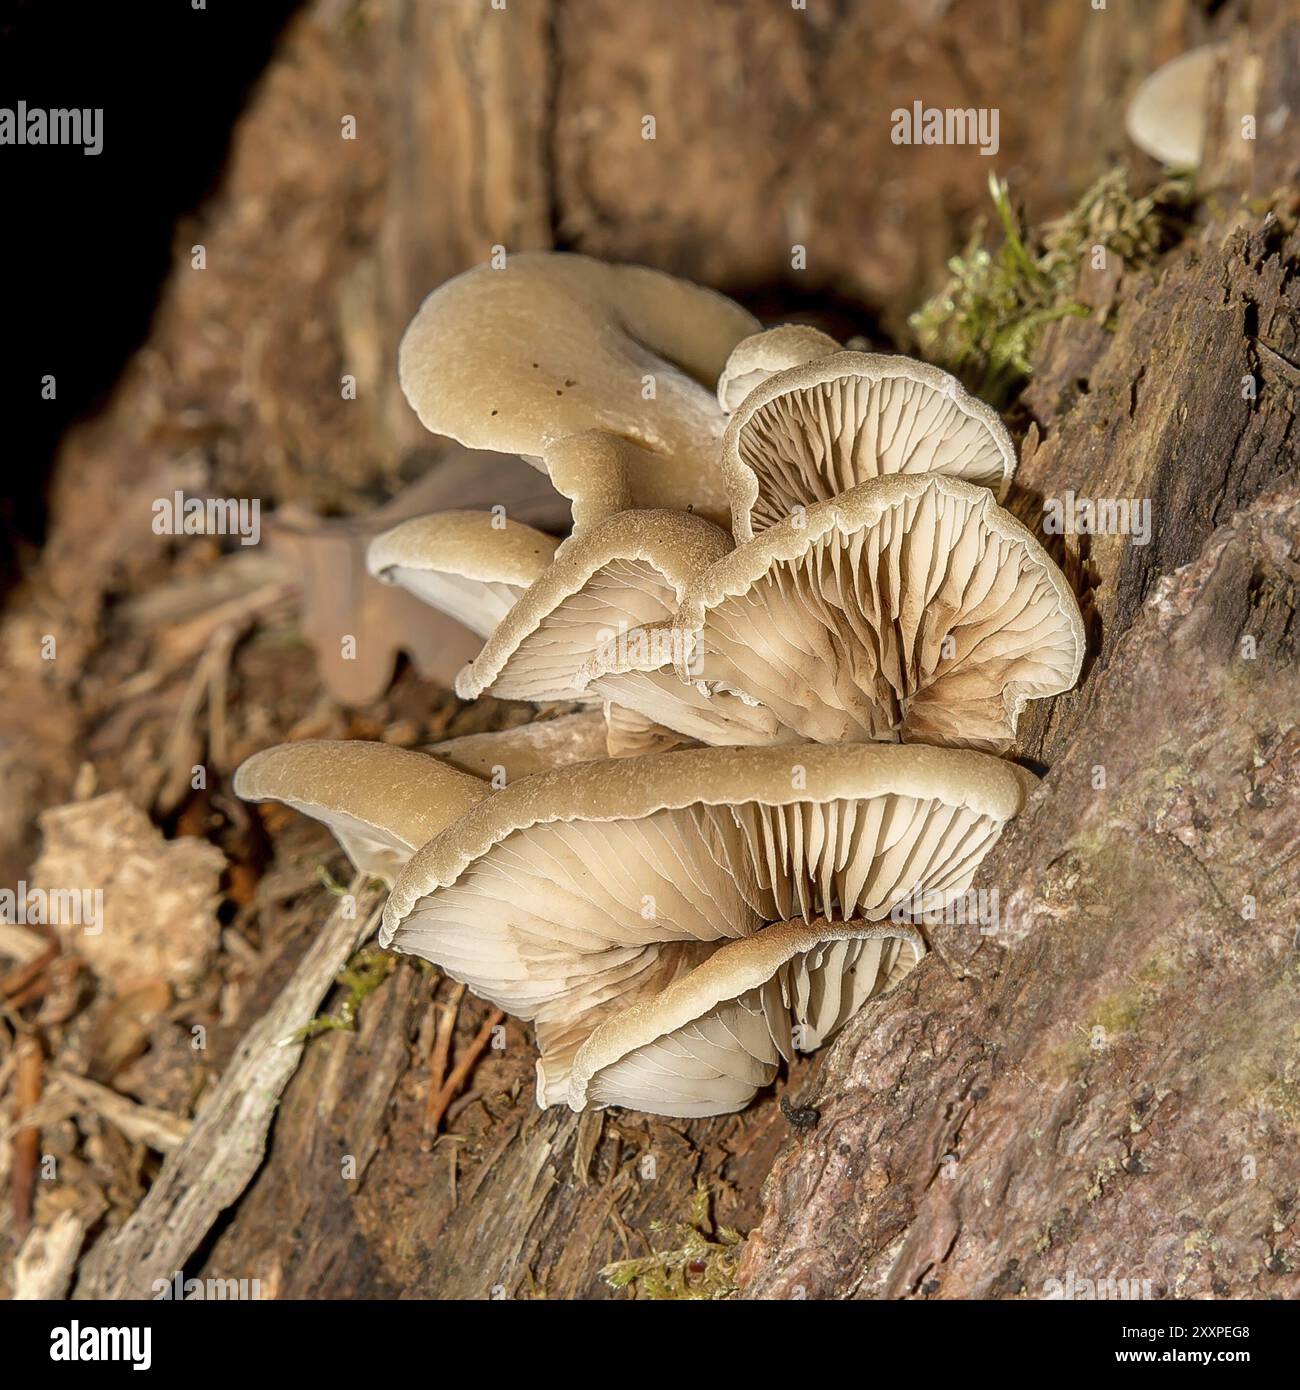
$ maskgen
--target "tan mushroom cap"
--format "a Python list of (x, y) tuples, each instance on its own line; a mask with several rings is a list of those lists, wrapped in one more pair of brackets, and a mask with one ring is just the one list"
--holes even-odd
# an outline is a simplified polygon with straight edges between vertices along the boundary
[(1153, 159), (1170, 166), (1195, 167), (1201, 163), (1205, 136), (1207, 95), (1216, 63), (1227, 50), (1227, 44), (1210, 44), (1190, 50), (1164, 64), (1142, 82), (1127, 106), (1125, 121), (1128, 138)]
[[(741, 1109), (775, 1077), (781, 1058), (789, 1061), (796, 1051), (813, 1051), (832, 1035), (869, 999), (886, 993), (917, 964), (926, 951), (919, 935), (907, 926), (830, 922), (822, 918), (809, 924), (797, 919), (768, 926), (753, 936), (721, 945), (702, 963), (654, 993), (642, 997), (601, 1024), (579, 1048), (572, 1063), (566, 1099), (573, 1110), (621, 1106), (649, 1113), (686, 1117), (720, 1114)], [(539, 1097), (552, 1092), (539, 1062)]]
[(250, 757), (237, 769), (233, 785), (236, 795), (247, 801), (277, 800), (320, 821), (330, 829), (355, 867), (390, 883), (414, 851), (492, 792), (487, 784), (423, 754), (376, 742), (308, 740), (269, 748)]
[(463, 735), (436, 743), (424, 750), (428, 755), (474, 776), (502, 785), (557, 767), (612, 756), (608, 744), (609, 730), (606, 717), (600, 710), (587, 710), (499, 730)]
[[(639, 639), (650, 630), (630, 631), (621, 657), (608, 658), (609, 644), (602, 645), (575, 680), (575, 685), (586, 695), (594, 691), (624, 712), (626, 720), (637, 716), (684, 738), (712, 745), (767, 746), (802, 742), (798, 733), (782, 724), (774, 712), (742, 693), (720, 688), (710, 688), (705, 681), (681, 680), (669, 664), (661, 664), (660, 648), (651, 647), (645, 656), (639, 655)], [(662, 624), (658, 630), (670, 633), (670, 625)]]
[(638, 756), (680, 746), (686, 741), (680, 733), (657, 725), (637, 713), (607, 703), (603, 710), (593, 709), (542, 719), (506, 729), (463, 735), (434, 744), (424, 750), (428, 755), (472, 775), (492, 782), (498, 787), (554, 768), (612, 757)]
[[(690, 509), (723, 521), (728, 508), (716, 456), (725, 421), (712, 390), (734, 344), (760, 327), (751, 314), (717, 293), (645, 267), (607, 264), (584, 256), (559, 253), (512, 254), (502, 270), (483, 264), (444, 284), (427, 298), (401, 341), (399, 372), (403, 390), (427, 429), (477, 447), (519, 454), (548, 471), (562, 440), (594, 431), (608, 438), (610, 449), (594, 449), (594, 498), (589, 499), (584, 471), (566, 450), (564, 477), (552, 479), (574, 502), (575, 521), (582, 526), (620, 505)], [(628, 500), (618, 504), (611, 469)]]
[(883, 919), (901, 902), (919, 895), (945, 904), (967, 889), (979, 863), (1036, 781), (1031, 774), (1009, 762), (968, 751), (882, 745), (690, 749), (580, 765), (530, 777), (496, 792), (420, 849), (397, 878), (385, 912), (380, 943), (427, 958), (484, 998), (524, 1019), (536, 1020), (551, 1099), (559, 1099), (569, 1063), (586, 1036), (614, 1012), (700, 964), (719, 941), (742, 937), (794, 916)]
[(774, 374), (843, 351), (841, 344), (823, 332), (808, 325), (794, 323), (776, 326), (742, 340), (732, 351), (718, 381), (717, 395), (721, 408), (729, 414), (735, 411), (753, 389)]
[(723, 473), (731, 503), (732, 529), (738, 545), (803, 508), (832, 497), (866, 481), (889, 474), (942, 474), (990, 487), (1000, 500), (1005, 494), (1017, 462), (1014, 446), (998, 414), (967, 393), (956, 379), (933, 365), (904, 357), (840, 352), (775, 374), (752, 390), (731, 418), (723, 444)]
[(456, 692), (466, 700), (487, 693), (500, 698), (533, 701), (581, 698), (584, 693), (574, 680), (593, 652), (618, 632), (661, 621), (674, 612), (687, 585), (730, 548), (728, 535), (699, 516), (659, 509), (616, 513), (564, 541), (539, 579), (523, 594), (492, 633), (479, 656), (457, 677)]
[[(942, 475), (888, 476), (859, 486), (768, 529), (724, 558), (687, 592), (676, 620), (683, 633), (672, 645), (694, 677), (745, 693), (801, 737), (826, 742), (896, 738), (1001, 751), (1010, 747), (1024, 702), (1068, 690), (1077, 681), (1086, 642), (1077, 602), (1065, 578), (1028, 530), (995, 504), (989, 490)], [(672, 711), (664, 707), (655, 717), (674, 727)]]
[(560, 542), (556, 538), (490, 511), (448, 511), (412, 518), (373, 539), (367, 551), (367, 566), (371, 574), (385, 583), (396, 584), (486, 638), (508, 613), (521, 594), (544, 572)]

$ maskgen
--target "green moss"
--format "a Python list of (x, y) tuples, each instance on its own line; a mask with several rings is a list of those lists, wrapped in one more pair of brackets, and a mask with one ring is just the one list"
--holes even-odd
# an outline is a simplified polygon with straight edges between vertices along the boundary
[(650, 1229), (653, 1234), (667, 1237), (674, 1247), (645, 1257), (616, 1262), (601, 1269), (601, 1275), (614, 1289), (631, 1289), (635, 1297), (656, 1300), (718, 1300), (730, 1297), (736, 1290), (735, 1277), (741, 1241), (739, 1233), (728, 1227), (713, 1227), (708, 1189), (700, 1182), (694, 1194), (688, 1219), (681, 1222), (654, 1222)]
[(1045, 225), (1033, 243), (1012, 210), (1007, 184), (990, 174), (990, 192), (1003, 239), (993, 251), (984, 247), (986, 225), (980, 221), (963, 253), (949, 261), (950, 280), (908, 320), (923, 355), (959, 376), (972, 389), (995, 406), (1003, 406), (1031, 373), (1031, 352), (1043, 325), (1067, 316), (1086, 316), (1090, 311), (1074, 299), (1080, 270), (1092, 247), (1101, 245), (1130, 265), (1146, 264), (1163, 250), (1185, 218), (1191, 197), (1188, 179), (1170, 179), (1144, 198), (1135, 198), (1128, 192), (1126, 171), (1117, 168), (1096, 182), (1065, 216)]
[(336, 1013), (319, 1015), (291, 1036), (294, 1042), (309, 1041), (323, 1033), (331, 1031), (355, 1032), (361, 1005), (391, 973), (396, 964), (396, 957), (378, 947), (370, 946), (358, 951), (336, 977), (336, 982), (349, 990)]

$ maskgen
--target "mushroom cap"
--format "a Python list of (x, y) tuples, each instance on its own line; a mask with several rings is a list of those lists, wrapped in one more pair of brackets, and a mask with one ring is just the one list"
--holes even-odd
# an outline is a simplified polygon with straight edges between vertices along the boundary
[(459, 674), (455, 691), (466, 700), (488, 693), (500, 698), (539, 701), (581, 698), (584, 692), (574, 681), (592, 653), (614, 634), (663, 620), (674, 612), (688, 583), (730, 548), (729, 537), (712, 523), (690, 513), (651, 509), (616, 513), (570, 537), (557, 550), (553, 561), (514, 605), (492, 633), (479, 656)]
[[(1010, 746), (1024, 702), (1068, 690), (1077, 680), (1085, 648), (1085, 632), (1076, 600), (1065, 578), (1029, 531), (994, 502), (989, 490), (944, 475), (891, 475), (864, 483), (764, 531), (726, 556), (688, 589), (675, 620), (683, 634), (669, 645), (696, 676), (746, 694), (800, 736), (824, 742), (895, 737), (1002, 751)], [(654, 716), (671, 727), (685, 727), (666, 704)], [(635, 689), (612, 697), (639, 708)]]
[(559, 766), (605, 758), (612, 755), (608, 745), (609, 728), (606, 717), (600, 710), (588, 710), (547, 719), (540, 719), (510, 728), (458, 736), (427, 747), (427, 755), (481, 779), (499, 778), (502, 785)]
[(866, 745), (688, 749), (567, 767), (525, 778), (493, 794), (421, 848), (400, 872), (385, 910), (380, 944), (424, 956), (482, 996), (521, 1018), (536, 1020), (553, 1099), (577, 1047), (607, 1016), (699, 964), (720, 940), (743, 937), (795, 916), (883, 919), (900, 903), (920, 893), (947, 903), (966, 890), (980, 861), (1037, 780), (1015, 764), (970, 751), (878, 744)]
[(500, 623), (519, 597), (544, 571), (560, 542), (554, 537), (490, 512), (448, 511), (408, 519), (372, 540), (367, 551), (367, 568), (381, 582), (396, 584), (485, 638)]
[[(723, 521), (727, 503), (715, 455), (725, 422), (712, 390), (734, 344), (760, 327), (752, 314), (712, 291), (645, 267), (607, 264), (584, 256), (561, 253), (524, 253), (510, 256), (501, 270), (483, 264), (445, 283), (425, 300), (402, 340), (399, 357), (401, 387), (427, 429), (478, 447), (519, 454), (550, 471), (551, 452), (568, 436), (599, 431), (611, 441), (611, 452), (597, 451), (596, 492), (609, 491), (608, 468), (626, 467), (625, 488), (635, 506), (688, 508)], [(573, 499), (575, 521), (584, 526), (610, 506), (598, 497), (588, 504), (586, 476), (570, 457), (560, 490)], [(653, 379), (653, 398), (646, 399), (646, 378)]]
[(734, 347), (718, 380), (717, 394), (720, 407), (729, 414), (735, 411), (754, 388), (774, 374), (841, 351), (842, 347), (835, 339), (810, 325), (791, 323), (776, 326), (745, 338)]
[(415, 850), (492, 792), (485, 783), (426, 755), (378, 742), (307, 740), (276, 746), (251, 756), (237, 769), (233, 784), (235, 794), (247, 801), (277, 800), (326, 824), (356, 868), (391, 884), (398, 871)]
[(723, 444), (723, 474), (731, 504), (733, 533), (738, 544), (805, 507), (830, 498), (868, 480), (891, 474), (942, 474), (990, 487), (1000, 500), (1005, 495), (1017, 462), (1014, 446), (997, 412), (967, 393), (955, 378), (930, 364), (907, 358), (845, 351), (828, 355), (770, 376), (747, 395), (729, 422)]
[(1205, 135), (1207, 94), (1216, 63), (1227, 50), (1227, 44), (1216, 43), (1194, 48), (1167, 62), (1145, 78), (1129, 102), (1125, 117), (1126, 130), (1132, 142), (1154, 159), (1169, 166), (1194, 167), (1201, 163)]
[[(706, 960), (659, 991), (639, 998), (598, 1026), (577, 1051), (570, 1069), (566, 1099), (573, 1111), (619, 1105), (650, 1113), (685, 1117), (726, 1113), (743, 1108), (775, 1076), (780, 1059), (821, 1046), (869, 998), (881, 996), (908, 974), (926, 952), (919, 934), (906, 926), (794, 920), (767, 926), (755, 935), (720, 945)], [(546, 1087), (545, 1066), (539, 1061), (539, 1095)]]

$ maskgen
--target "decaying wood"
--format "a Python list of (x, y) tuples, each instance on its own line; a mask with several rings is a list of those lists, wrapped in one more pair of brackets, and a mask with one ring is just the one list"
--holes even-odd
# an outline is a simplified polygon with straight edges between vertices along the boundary
[(90, 1111), (111, 1123), (129, 1138), (145, 1144), (159, 1153), (170, 1153), (180, 1148), (193, 1128), (190, 1121), (153, 1107), (140, 1104), (106, 1086), (64, 1070), (55, 1070), (49, 1079), (55, 1091), (65, 1090), (80, 1103), (80, 1108)]
[(15, 1260), (13, 1297), (15, 1301), (42, 1301), (62, 1298), (66, 1295), (85, 1234), (85, 1223), (73, 1212), (63, 1212), (49, 1226), (32, 1230)]
[(13, 1140), (13, 1158), (10, 1190), (13, 1228), (19, 1236), (26, 1235), (31, 1219), (31, 1208), (39, 1158), (40, 1131), (33, 1121), (32, 1112), (40, 1102), (43, 1086), (44, 1059), (40, 1043), (35, 1037), (20, 1037), (15, 1050), (16, 1069), (17, 1128)]
[(82, 1267), (77, 1293), (86, 1297), (145, 1297), (157, 1279), (171, 1279), (188, 1261), (221, 1212), (237, 1200), (263, 1159), (268, 1131), (282, 1091), (296, 1069), (304, 1044), (296, 1034), (311, 1020), (339, 970), (378, 924), (377, 893), (359, 877), (326, 921), (282, 994), (247, 1034), (212, 1094), (206, 1098), (187, 1138), (167, 1160), (145, 1199), (120, 1230), (100, 1243)]

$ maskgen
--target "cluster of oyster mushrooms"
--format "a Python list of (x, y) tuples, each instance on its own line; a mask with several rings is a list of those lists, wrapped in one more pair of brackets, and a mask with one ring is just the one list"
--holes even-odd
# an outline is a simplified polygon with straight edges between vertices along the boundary
[(369, 567), (482, 635), (484, 648), (457, 678), (458, 695), (576, 705), (578, 712), (417, 752), (375, 743), (296, 743), (258, 753), (238, 771), (241, 796), (282, 801), (326, 822), (356, 866), (390, 883), (380, 942), (421, 956), (536, 1030), (538, 1104), (703, 1116), (741, 1109), (795, 1052), (815, 1049), (866, 1001), (894, 986), (925, 953), (910, 906), (954, 903), (1036, 780), (1008, 757), (1023, 703), (1072, 687), (1083, 659), (1083, 624), (1067, 582), (1029, 532), (1000, 507), (1016, 458), (1001, 420), (945, 374), (919, 361), (847, 351), (820, 332), (796, 324), (765, 330), (733, 301), (655, 271), (542, 253), (467, 272), (426, 299), (401, 346), (402, 387), (427, 428), (471, 446), (521, 455), (572, 501), (573, 532), (563, 543), (495, 512), (449, 512), (408, 520), (373, 542)]

